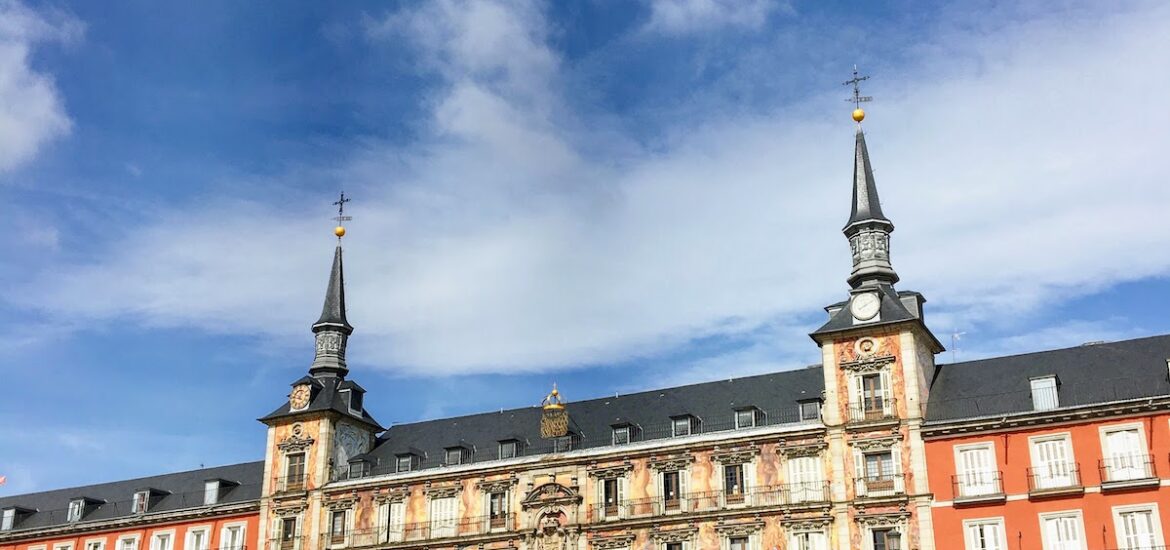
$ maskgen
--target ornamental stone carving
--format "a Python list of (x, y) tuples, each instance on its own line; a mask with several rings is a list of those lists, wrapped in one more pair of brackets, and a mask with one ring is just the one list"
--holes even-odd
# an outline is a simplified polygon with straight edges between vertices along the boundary
[(760, 531), (764, 525), (764, 520), (757, 519), (753, 521), (738, 523), (720, 523), (715, 526), (715, 530), (722, 535), (728, 537), (742, 537), (751, 535)]
[(693, 540), (698, 531), (697, 527), (691, 526), (691, 527), (662, 530), (656, 526), (650, 533), (650, 537), (658, 544), (676, 543), (689, 542)]
[(326, 502), (325, 504), (328, 509), (332, 511), (347, 510), (353, 508), (357, 501), (356, 496), (351, 496), (346, 498)]
[(396, 487), (388, 490), (388, 492), (376, 494), (373, 498), (376, 503), (382, 504), (398, 502), (402, 502), (408, 498), (411, 492), (408, 487)]
[(854, 448), (863, 452), (889, 450), (896, 446), (901, 441), (901, 437), (876, 437), (874, 438), (869, 438), (855, 439), (850, 441), (850, 445)]
[(711, 455), (711, 460), (721, 464), (741, 464), (749, 462), (760, 453), (759, 447), (754, 446), (728, 449), (721, 450), (717, 448)]
[(286, 452), (302, 450), (307, 448), (313, 444), (315, 440), (304, 432), (303, 426), (299, 423), (292, 425), (291, 434), (283, 440), (277, 445), (278, 449)]
[(651, 457), (648, 462), (648, 466), (653, 470), (663, 472), (678, 471), (687, 469), (695, 460), (694, 456), (689, 454), (683, 455), (675, 455), (663, 457)]
[(860, 525), (873, 528), (879, 528), (902, 527), (905, 522), (911, 515), (907, 512), (896, 512), (892, 513), (861, 514), (854, 517), (854, 521)]
[(832, 516), (818, 516), (816, 517), (792, 518), (786, 518), (781, 520), (781, 525), (788, 531), (812, 531), (823, 530), (832, 524)]
[(484, 479), (476, 483), (476, 488), (485, 493), (490, 493), (505, 492), (518, 483), (518, 478), (514, 476), (506, 479), (488, 480)]
[(625, 462), (619, 465), (605, 466), (600, 467), (593, 465), (587, 466), (587, 471), (590, 476), (601, 479), (610, 479), (623, 477), (632, 470), (633, 466), (630, 462)]
[(895, 357), (890, 355), (882, 356), (862, 356), (852, 361), (848, 361), (840, 363), (840, 368), (846, 371), (862, 373), (878, 372), (895, 361)]
[(439, 486), (429, 485), (424, 488), (424, 494), (431, 499), (448, 498), (456, 497), (462, 492), (463, 488), (462, 484), (458, 484), (454, 485), (449, 485)]
[(591, 547), (595, 550), (615, 550), (625, 548), (630, 548), (637, 536), (631, 533), (609, 536), (598, 536), (590, 540)]
[(882, 230), (871, 230), (862, 230), (849, 239), (854, 265), (867, 260), (889, 261), (889, 234)]
[(539, 486), (529, 492), (521, 502), (522, 509), (528, 509), (555, 506), (567, 506), (579, 504), (582, 498), (575, 487), (567, 487), (554, 482), (550, 482)]
[(782, 440), (776, 449), (777, 454), (787, 459), (803, 457), (817, 457), (821, 455), (823, 451), (827, 449), (827, 444), (823, 441), (808, 443), (801, 443), (788, 445)]

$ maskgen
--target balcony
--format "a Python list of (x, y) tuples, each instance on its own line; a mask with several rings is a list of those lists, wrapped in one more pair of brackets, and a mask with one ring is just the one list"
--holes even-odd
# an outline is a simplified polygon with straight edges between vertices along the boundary
[(303, 537), (299, 536), (295, 536), (291, 537), (278, 537), (269, 539), (267, 547), (271, 550), (299, 550), (304, 547), (303, 541)]
[(953, 498), (955, 505), (1001, 502), (1005, 501), (1006, 497), (1003, 491), (1002, 478), (1002, 471), (976, 471), (952, 476)]
[(1143, 542), (1138, 542), (1116, 547), (1108, 547), (1107, 550), (1170, 550), (1170, 546), (1161, 545), (1154, 542), (1145, 543)]
[(513, 514), (497, 514), (462, 518), (456, 520), (419, 522), (390, 525), (383, 528), (348, 530), (342, 534), (326, 534), (321, 537), (321, 549), (358, 548), (419, 541), (478, 536), (518, 530), (517, 516)]
[(851, 423), (877, 423), (897, 420), (896, 399), (890, 398), (885, 398), (876, 400), (868, 400), (863, 403), (850, 403), (848, 418)]
[(1099, 470), (1102, 483), (1101, 487), (1103, 491), (1140, 488), (1159, 485), (1160, 480), (1157, 476), (1154, 457), (1148, 454), (1132, 454), (1130, 455), (1117, 456), (1099, 460)]
[(1084, 493), (1084, 489), (1079, 472), (1079, 465), (1073, 461), (1065, 463), (1051, 463), (1044, 466), (1027, 468), (1029, 498), (1034, 499), (1072, 495), (1079, 495)]
[(290, 492), (301, 492), (307, 489), (307, 474), (301, 474), (299, 475), (289, 476), (277, 478), (276, 491), (281, 493)]
[(857, 498), (880, 498), (904, 495), (904, 489), (903, 476), (900, 474), (889, 474), (885, 475), (860, 477), (855, 479), (855, 490)]
[(774, 506), (797, 507), (810, 507), (819, 506), (829, 502), (829, 483), (825, 481), (754, 487), (744, 492), (713, 491), (689, 493), (673, 499), (654, 497), (626, 500), (615, 505), (590, 505), (588, 509), (588, 522), (599, 522), (641, 518), (673, 514), (681, 514), (721, 510), (730, 507), (770, 507)]

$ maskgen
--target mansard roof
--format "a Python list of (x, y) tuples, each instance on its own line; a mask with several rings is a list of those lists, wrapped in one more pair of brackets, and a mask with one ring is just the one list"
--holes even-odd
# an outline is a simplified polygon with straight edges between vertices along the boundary
[(926, 417), (929, 423), (1027, 412), (1033, 410), (1030, 380), (1055, 375), (1058, 385), (1058, 406), (1062, 408), (1143, 398), (1170, 396), (1170, 334), (1116, 342), (1086, 344), (1076, 347), (986, 359), (938, 366), (931, 387)]
[[(690, 414), (701, 420), (700, 432), (705, 433), (734, 429), (734, 413), (737, 408), (756, 407), (764, 412), (761, 426), (799, 422), (799, 401), (821, 397), (824, 388), (822, 367), (815, 367), (579, 401), (566, 401), (571, 432), (580, 437), (574, 449), (612, 445), (612, 425), (626, 423), (636, 427), (632, 442), (671, 437), (671, 418)], [(378, 459), (377, 473), (393, 472), (395, 455), (422, 451), (422, 468), (437, 466), (443, 461), (443, 449), (457, 445), (470, 445), (474, 450), (473, 463), (497, 459), (497, 442), (517, 439), (521, 444), (520, 454), (528, 456), (550, 452), (553, 444), (540, 436), (541, 407), (524, 408), (391, 426), (380, 438), (376, 446), (369, 454)]]
[[(264, 461), (246, 463), (200, 469), (121, 481), (18, 495), (0, 498), (0, 509), (18, 508), (36, 511), (20, 521), (13, 530), (0, 532), (0, 537), (31, 529), (40, 529), (139, 516), (131, 507), (134, 493), (148, 487), (157, 491), (158, 499), (151, 503), (146, 515), (161, 512), (170, 512), (204, 507), (204, 482), (211, 480), (221, 480), (233, 484), (220, 493), (219, 505), (255, 501), (260, 497), (264, 466)], [(70, 501), (85, 498), (95, 506), (78, 521), (69, 523), (66, 514)]]
[(265, 422), (288, 416), (292, 416), (321, 411), (332, 411), (368, 425), (376, 431), (381, 431), (382, 427), (363, 406), (359, 414), (350, 409), (348, 401), (341, 395), (342, 391), (347, 389), (365, 392), (364, 388), (354, 382), (337, 377), (321, 378), (306, 376), (291, 384), (296, 385), (304, 383), (314, 386), (309, 405), (304, 409), (296, 411), (291, 411), (291, 405), (287, 400), (276, 409), (258, 420)]

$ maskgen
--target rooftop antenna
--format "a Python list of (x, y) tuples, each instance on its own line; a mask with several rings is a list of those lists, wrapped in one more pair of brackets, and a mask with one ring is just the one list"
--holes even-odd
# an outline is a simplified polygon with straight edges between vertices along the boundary
[(864, 110), (861, 108), (861, 104), (872, 101), (872, 96), (862, 96), (860, 90), (860, 83), (869, 79), (869, 75), (863, 76), (859, 75), (859, 69), (855, 63), (852, 73), (852, 79), (841, 83), (846, 86), (852, 86), (853, 92), (852, 97), (845, 100), (854, 103), (855, 109), (853, 112), (853, 118), (859, 125), (865, 116)]

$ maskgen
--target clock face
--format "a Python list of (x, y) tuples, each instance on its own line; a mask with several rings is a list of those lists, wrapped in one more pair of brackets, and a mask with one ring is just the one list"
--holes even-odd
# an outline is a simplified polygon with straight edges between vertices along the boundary
[(862, 321), (867, 321), (874, 318), (879, 313), (881, 302), (879, 296), (875, 293), (862, 293), (854, 296), (851, 302), (850, 311), (855, 318)]
[(303, 409), (308, 406), (310, 398), (310, 389), (308, 385), (300, 385), (295, 387), (290, 395), (290, 408), (293, 410), (298, 410)]

